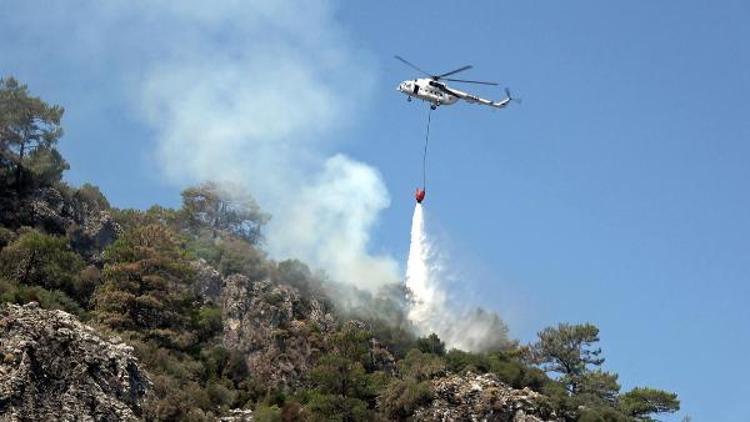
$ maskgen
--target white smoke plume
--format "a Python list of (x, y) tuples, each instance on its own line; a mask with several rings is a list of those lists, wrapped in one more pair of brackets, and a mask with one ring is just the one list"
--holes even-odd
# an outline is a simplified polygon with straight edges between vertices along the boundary
[(449, 301), (445, 279), (445, 271), (434, 245), (429, 239), (425, 226), (424, 210), (422, 205), (417, 203), (413, 214), (409, 254), (407, 264), (405, 283), (412, 295), (408, 316), (421, 336), (436, 333), (449, 347), (472, 351), (482, 351), (499, 348), (508, 344), (507, 334), (509, 330), (496, 314), (477, 309), (468, 310)]
[(14, 11), (6, 17), (17, 28), (26, 48), (17, 50), (66, 63), (59, 72), (72, 71), (82, 75), (71, 79), (85, 81), (74, 108), (79, 110), (85, 97), (98, 107), (103, 102), (115, 112), (130, 111), (121, 120), (146, 122), (147, 132), (154, 140), (153, 153), (147, 156), (168, 182), (181, 187), (209, 180), (243, 188), (254, 195), (263, 209), (273, 215), (267, 231), (268, 248), (275, 258), (296, 257), (324, 270), (338, 281), (352, 281), (371, 290), (384, 282), (398, 282), (398, 266), (394, 258), (368, 254), (369, 234), (381, 210), (389, 205), (389, 195), (380, 174), (371, 166), (341, 154), (341, 140), (370, 99), (376, 79), (374, 61), (367, 52), (350, 42), (351, 37), (337, 19), (336, 0), (158, 0), (123, 0), (59, 2), (40, 0), (11, 0), (5, 9)]
[(373, 290), (381, 284), (398, 281), (398, 267), (394, 258), (368, 254), (369, 233), (380, 211), (390, 204), (389, 196), (380, 174), (371, 166), (336, 152), (336, 145), (331, 141), (348, 121), (355, 120), (360, 107), (369, 98), (373, 76), (367, 65), (369, 59), (348, 43), (346, 35), (334, 18), (332, 9), (326, 1), (258, 2), (227, 2), (179, 1), (141, 7), (139, 18), (175, 25), (177, 33), (150, 41), (159, 44), (160, 59), (144, 62), (134, 100), (137, 110), (155, 130), (157, 153), (166, 177), (179, 184), (210, 180), (242, 185), (256, 197), (262, 208), (272, 214), (267, 237), (273, 257), (296, 257), (324, 270), (335, 280), (355, 283), (360, 287)]

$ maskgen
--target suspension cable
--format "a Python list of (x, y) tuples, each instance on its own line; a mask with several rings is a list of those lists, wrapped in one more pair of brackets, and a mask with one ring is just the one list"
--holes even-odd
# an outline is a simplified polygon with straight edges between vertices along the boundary
[(428, 116), (426, 128), (425, 140), (423, 156), (423, 190), (427, 191), (426, 190), (426, 160), (428, 147), (430, 128), (431, 116), (432, 108), (428, 108)]

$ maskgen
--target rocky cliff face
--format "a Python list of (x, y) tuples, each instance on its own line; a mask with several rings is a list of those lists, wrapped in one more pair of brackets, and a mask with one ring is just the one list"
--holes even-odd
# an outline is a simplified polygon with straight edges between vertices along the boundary
[(247, 277), (240, 275), (233, 275), (226, 278), (222, 296), (222, 303), (224, 323), (224, 347), (246, 353), (246, 362), (251, 376), (260, 380), (270, 389), (285, 389), (298, 387), (303, 377), (311, 368), (323, 345), (325, 334), (331, 332), (335, 326), (334, 318), (316, 298), (301, 298), (297, 289), (289, 286), (273, 284), (269, 281), (250, 281)]
[(123, 230), (106, 207), (93, 200), (87, 200), (74, 193), (52, 187), (45, 187), (36, 190), (23, 199), (19, 199), (20, 203), (9, 205), (4, 199), (0, 201), (0, 220), (8, 227), (30, 226), (42, 229), (48, 233), (60, 235), (67, 235), (74, 250), (80, 254), (91, 263), (100, 263), (102, 250), (117, 239), (122, 234)]
[(209, 265), (205, 259), (201, 258), (191, 264), (195, 272), (195, 280), (193, 284), (193, 288), (194, 292), (203, 298), (206, 302), (214, 304), (220, 304), (223, 287), (224, 283), (224, 279), (220, 273), (216, 269)]
[(559, 420), (550, 410), (543, 396), (526, 388), (520, 390), (514, 389), (502, 383), (492, 374), (467, 374), (463, 376), (452, 375), (432, 380), (432, 390), (435, 398), (430, 405), (419, 409), (415, 412), (414, 419), (420, 421), (487, 421), (510, 422), (532, 422), (555, 421)]
[(42, 228), (51, 233), (64, 234), (67, 227), (75, 224), (74, 216), (79, 213), (76, 213), (70, 201), (58, 190), (51, 187), (37, 189), (29, 197), (25, 199), (21, 207), (22, 211), (19, 218), (24, 224)]
[(101, 252), (104, 248), (112, 243), (122, 234), (123, 230), (108, 211), (103, 210), (90, 213), (80, 220), (80, 225), (75, 223), (69, 226), (67, 230), (71, 241), (71, 246), (90, 262), (101, 262)]
[(75, 421), (104, 420), (138, 420), (141, 412), (142, 401), (151, 383), (139, 367), (131, 348), (116, 338), (110, 339), (101, 338), (92, 328), (81, 323), (73, 316), (61, 311), (49, 311), (41, 309), (33, 302), (24, 306), (6, 304), (0, 307), (0, 420), (19, 421), (66, 420)]

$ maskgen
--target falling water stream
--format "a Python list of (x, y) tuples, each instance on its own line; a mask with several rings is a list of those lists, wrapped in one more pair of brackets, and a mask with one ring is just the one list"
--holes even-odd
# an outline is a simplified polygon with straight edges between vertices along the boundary
[(442, 309), (445, 299), (445, 294), (436, 283), (436, 268), (432, 264), (431, 247), (425, 231), (423, 205), (418, 203), (415, 206), (412, 222), (410, 247), (407, 261), (406, 284), (412, 295), (412, 302), (408, 315), (410, 320), (422, 334), (441, 331), (436, 322), (438, 316), (436, 312)]

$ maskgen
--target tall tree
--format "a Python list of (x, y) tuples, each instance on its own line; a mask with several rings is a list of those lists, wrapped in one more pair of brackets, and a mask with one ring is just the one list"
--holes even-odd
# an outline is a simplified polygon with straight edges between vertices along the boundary
[(369, 362), (369, 342), (372, 336), (370, 332), (353, 324), (348, 324), (330, 338), (332, 350), (321, 357), (316, 366), (311, 372), (310, 377), (316, 387), (307, 404), (308, 409), (313, 413), (307, 419), (315, 421), (320, 420), (330, 421), (332, 420), (347, 421), (373, 420), (373, 413), (368, 407), (368, 402), (373, 402), (376, 395), (371, 378), (366, 369)]
[(268, 221), (270, 217), (261, 211), (253, 197), (240, 189), (229, 189), (212, 182), (208, 182), (198, 186), (189, 188), (182, 192), (183, 202), (183, 210), (189, 223), (194, 227), (207, 227), (213, 230), (215, 236), (217, 231), (223, 231), (244, 239), (252, 244), (258, 243), (262, 237), (261, 232), (262, 228)]
[(93, 299), (94, 313), (98, 320), (117, 330), (142, 332), (148, 338), (160, 341), (165, 346), (180, 348), (189, 347), (196, 339), (190, 331), (199, 300), (190, 288), (194, 275), (194, 271), (174, 235), (167, 228), (157, 225), (146, 225), (129, 230), (105, 251), (105, 265), (103, 273), (103, 284), (97, 288)]
[(16, 193), (21, 193), (26, 186), (26, 174), (33, 168), (34, 172), (43, 174), (46, 179), (58, 180), (68, 165), (53, 147), (62, 135), (62, 129), (60, 123), (65, 109), (57, 105), (50, 106), (38, 97), (31, 96), (26, 85), (19, 84), (13, 77), (0, 79), (0, 162), (3, 172), (4, 190), (8, 185), (15, 186)]
[(538, 341), (529, 347), (531, 360), (547, 372), (553, 372), (561, 374), (561, 381), (565, 383), (570, 393), (575, 394), (579, 391), (582, 378), (588, 371), (588, 365), (599, 366), (605, 361), (601, 356), (601, 349), (594, 346), (599, 340), (599, 329), (590, 323), (574, 325), (562, 323), (555, 327), (548, 327), (538, 333)]

